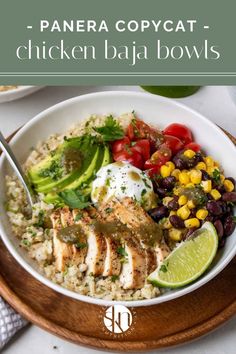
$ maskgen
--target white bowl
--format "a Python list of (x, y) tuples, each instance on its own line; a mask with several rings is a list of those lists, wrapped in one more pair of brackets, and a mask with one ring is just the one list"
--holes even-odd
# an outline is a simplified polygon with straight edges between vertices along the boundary
[[(144, 93), (126, 92), (105, 92), (89, 94), (74, 98), (58, 104), (46, 110), (27, 123), (15, 136), (11, 141), (11, 145), (19, 161), (23, 162), (29, 153), (32, 146), (35, 146), (38, 141), (47, 139), (50, 134), (57, 133), (64, 133), (70, 126), (92, 114), (105, 114), (112, 113), (116, 115), (134, 110), (138, 116), (147, 122), (162, 128), (173, 122), (183, 123), (190, 127), (197, 142), (202, 145), (206, 152), (222, 163), (226, 175), (236, 177), (236, 150), (234, 145), (220, 129), (201, 115), (194, 111), (172, 100), (157, 96)], [(4, 208), (5, 194), (5, 185), (4, 180), (6, 173), (9, 173), (9, 165), (3, 155), (0, 160), (0, 232), (5, 245), (18, 262), (33, 276), (44, 284), (64, 295), (83, 301), (104, 306), (108, 306), (119, 303), (128, 306), (144, 306), (157, 304), (177, 298), (195, 290), (209, 281), (225, 268), (236, 253), (236, 232), (228, 238), (225, 247), (219, 252), (218, 256), (210, 270), (202, 277), (192, 284), (181, 289), (170, 291), (160, 296), (149, 300), (127, 301), (108, 301), (80, 295), (55, 284), (38, 272), (36, 263), (29, 258), (24, 250), (19, 247), (19, 242), (13, 234)]]
[(8, 102), (22, 98), (31, 94), (43, 88), (45, 86), (16, 86), (18, 87), (5, 91), (1, 91), (0, 94), (0, 103), (3, 103)]

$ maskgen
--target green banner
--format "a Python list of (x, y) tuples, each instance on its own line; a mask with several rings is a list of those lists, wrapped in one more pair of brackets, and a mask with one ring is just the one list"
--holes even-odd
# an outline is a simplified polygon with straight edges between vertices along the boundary
[(236, 0), (177, 0), (173, 1), (169, 0), (121, 0), (117, 1), (107, 0), (39, 0), (0, 0), (1, 7), (0, 16), (0, 80), (2, 84), (139, 84), (147, 85), (164, 84), (169, 85), (194, 84), (236, 84), (236, 46), (235, 42), (236, 26)]

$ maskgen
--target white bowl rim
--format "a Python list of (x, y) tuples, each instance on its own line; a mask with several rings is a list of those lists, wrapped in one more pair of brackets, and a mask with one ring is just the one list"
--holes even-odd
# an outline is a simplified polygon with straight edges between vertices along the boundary
[[(11, 254), (23, 268), (39, 281), (50, 288), (61, 294), (75, 299), (80, 301), (102, 306), (111, 306), (119, 304), (128, 307), (138, 307), (155, 305), (178, 298), (196, 290), (211, 280), (217, 275), (226, 267), (236, 254), (236, 247), (232, 248), (223, 262), (219, 263), (213, 271), (204, 275), (197, 281), (183, 288), (177, 289), (177, 291), (173, 293), (166, 293), (164, 298), (160, 296), (150, 299), (125, 301), (107, 300), (95, 298), (80, 294), (69, 290), (59, 285), (54, 283), (38, 272), (26, 262), (22, 256), (17, 251), (11, 243), (0, 220), (0, 231), (2, 240)], [(165, 97), (152, 95), (152, 94), (142, 92), (126, 91), (104, 91), (102, 92), (96, 92), (74, 97), (58, 103), (50, 107), (38, 114), (24, 125), (15, 135), (10, 142), (12, 143), (20, 137), (20, 135), (26, 131), (39, 120), (43, 117), (54, 111), (67, 106), (74, 102), (86, 100), (91, 97), (116, 96), (124, 96), (122, 95), (144, 98), (148, 96), (150, 99), (152, 96), (154, 100), (166, 102), (172, 105), (180, 108), (199, 117), (206, 125), (215, 130), (225, 139), (227, 138), (229, 143), (235, 148), (233, 143), (220, 128), (201, 114), (181, 103)], [(0, 167), (1, 169), (5, 158), (4, 153), (0, 158)]]

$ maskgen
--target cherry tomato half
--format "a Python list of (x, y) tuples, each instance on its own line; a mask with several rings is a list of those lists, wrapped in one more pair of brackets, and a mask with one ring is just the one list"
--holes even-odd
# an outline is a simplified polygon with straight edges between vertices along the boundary
[(127, 134), (130, 140), (134, 141), (142, 139), (148, 139), (151, 145), (151, 147), (154, 151), (163, 143), (164, 139), (163, 134), (159, 131), (149, 126), (149, 125), (138, 119), (133, 119), (131, 123), (129, 125), (127, 129)]
[(201, 146), (198, 144), (194, 142), (192, 142), (190, 143), (186, 145), (185, 144), (185, 149), (190, 149), (196, 152), (199, 152), (201, 150)]
[(170, 160), (172, 155), (170, 148), (164, 144), (162, 144), (160, 148), (154, 153), (152, 154), (151, 158), (146, 161), (144, 165), (144, 168), (147, 169), (151, 169), (157, 166), (158, 167), (160, 167)]
[(154, 176), (159, 174), (160, 172), (160, 168), (159, 166), (155, 166), (145, 171), (147, 175), (151, 178), (155, 177)]
[(177, 123), (173, 123), (166, 127), (163, 132), (165, 136), (166, 135), (169, 135), (174, 136), (178, 138), (185, 144), (187, 144), (193, 141), (192, 134), (189, 128), (182, 124)]
[(140, 169), (144, 168), (143, 167), (143, 159), (142, 155), (138, 152), (134, 150), (133, 151), (131, 147), (130, 149), (126, 150), (123, 150), (113, 155), (113, 159), (116, 161), (123, 161), (127, 162), (136, 167)]
[(144, 161), (148, 160), (150, 157), (150, 144), (149, 140), (145, 139), (143, 139), (131, 143), (132, 149), (132, 151), (136, 151), (140, 153), (143, 157)]
[(179, 151), (182, 149), (183, 149), (184, 145), (182, 141), (178, 138), (174, 136), (168, 135), (166, 135), (164, 136), (165, 140), (165, 145), (169, 147), (174, 155)]
[(114, 154), (125, 149), (126, 148), (130, 146), (130, 139), (126, 136), (122, 139), (117, 140), (112, 143), (112, 153)]

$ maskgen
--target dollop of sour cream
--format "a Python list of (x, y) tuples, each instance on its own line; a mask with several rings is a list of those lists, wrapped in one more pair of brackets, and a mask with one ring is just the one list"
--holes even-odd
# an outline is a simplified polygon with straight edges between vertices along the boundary
[(135, 167), (128, 163), (119, 161), (114, 163), (109, 164), (103, 167), (97, 172), (96, 177), (92, 184), (92, 189), (91, 196), (92, 202), (100, 204), (106, 202), (114, 197), (121, 201), (125, 197), (129, 197), (140, 203), (146, 210), (150, 209), (156, 206), (156, 198), (153, 190), (153, 186), (151, 181), (149, 177), (141, 170)]

